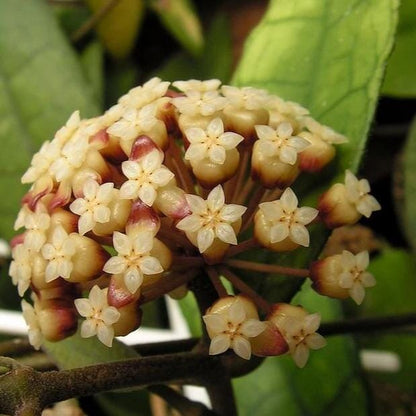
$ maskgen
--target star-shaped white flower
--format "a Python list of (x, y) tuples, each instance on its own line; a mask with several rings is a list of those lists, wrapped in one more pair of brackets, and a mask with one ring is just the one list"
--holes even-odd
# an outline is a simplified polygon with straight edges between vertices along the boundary
[(60, 277), (67, 279), (69, 278), (73, 269), (73, 265), (72, 258), (76, 251), (74, 242), (62, 226), (58, 224), (52, 233), (51, 241), (44, 244), (41, 250), (41, 254), (48, 263), (45, 270), (45, 281), (48, 283)]
[(60, 157), (55, 160), (49, 168), (49, 172), (53, 175), (57, 182), (61, 182), (66, 179), (70, 179), (76, 170), (80, 168), (85, 161), (88, 151), (91, 147), (88, 136), (79, 131), (63, 146)]
[(370, 217), (373, 211), (377, 211), (381, 209), (381, 207), (377, 200), (371, 195), (369, 193), (371, 189), (368, 180), (364, 179), (358, 180), (357, 177), (348, 170), (347, 170), (345, 174), (345, 180), (346, 192), (347, 198), (350, 203), (354, 204), (358, 212), (366, 217)]
[(98, 339), (106, 346), (111, 347), (114, 337), (114, 332), (113, 325), (120, 319), (120, 312), (114, 307), (108, 305), (107, 296), (108, 289), (101, 289), (96, 284), (90, 291), (88, 299), (84, 298), (75, 299), (74, 303), (77, 310), (80, 315), (85, 318), (81, 326), (81, 336), (84, 338), (88, 338), (97, 335)]
[(278, 328), (288, 344), (290, 353), (294, 361), (298, 367), (303, 368), (308, 360), (309, 356), (309, 348), (314, 350), (322, 348), (326, 345), (326, 339), (316, 332), (319, 327), (321, 318), (318, 313), (306, 315), (304, 318), (287, 316), (279, 322)]
[(13, 260), (10, 265), (9, 271), (9, 275), (11, 276), (13, 284), (17, 286), (18, 290), (19, 296), (23, 297), (24, 294), (29, 287), (30, 286), (32, 270), (32, 260), (33, 254), (29, 248), (24, 244), (17, 244), (12, 250), (12, 256)]
[(265, 219), (269, 222), (270, 230), (270, 243), (276, 243), (282, 241), (288, 237), (294, 242), (303, 246), (308, 247), (310, 242), (309, 233), (305, 225), (309, 224), (318, 214), (318, 210), (310, 207), (302, 207), (298, 208), (298, 200), (295, 194), (291, 188), (287, 188), (283, 193), (278, 201), (260, 203), (259, 208)]
[(205, 315), (203, 319), (211, 335), (211, 341), (209, 351), (210, 356), (220, 354), (231, 348), (239, 356), (247, 360), (251, 358), (251, 346), (248, 338), (256, 337), (265, 330), (266, 324), (256, 319), (247, 319), (246, 313), (240, 300), (237, 297), (230, 306), (221, 311)]
[(297, 160), (297, 154), (310, 145), (310, 143), (304, 138), (297, 136), (292, 136), (293, 128), (289, 122), (283, 122), (278, 125), (276, 129), (266, 125), (256, 125), (255, 128), (259, 140), (256, 146), (256, 150), (271, 157), (276, 156), (280, 159), (281, 162), (291, 165), (295, 164)]
[(209, 91), (216, 91), (222, 82), (218, 79), (214, 79), (202, 81), (193, 79), (185, 81), (176, 81), (172, 83), (174, 87), (184, 92), (195, 91), (201, 92), (201, 93)]
[(186, 130), (185, 134), (190, 144), (185, 154), (185, 159), (195, 163), (207, 158), (213, 163), (223, 165), (226, 158), (226, 151), (236, 148), (239, 143), (245, 139), (241, 135), (231, 132), (224, 132), (224, 125), (221, 118), (214, 118), (208, 125), (206, 130), (197, 127), (193, 127)]
[(347, 289), (351, 297), (357, 304), (361, 304), (365, 296), (365, 288), (375, 286), (376, 281), (372, 274), (366, 271), (369, 264), (369, 255), (366, 250), (355, 255), (348, 251), (344, 250), (340, 259), (342, 271), (338, 278), (339, 284), (342, 288)]
[(53, 142), (56, 142), (63, 146), (72, 136), (79, 127), (81, 123), (80, 112), (77, 110), (72, 113), (64, 126), (59, 129), (55, 134)]
[(186, 92), (186, 96), (173, 98), (172, 101), (173, 105), (178, 109), (180, 113), (192, 116), (196, 116), (200, 115), (205, 116), (210, 116), (223, 109), (227, 102), (226, 98), (219, 95), (218, 91), (209, 91), (203, 92), (191, 90)]
[(192, 213), (181, 220), (176, 226), (187, 233), (197, 233), (197, 245), (200, 253), (203, 253), (213, 244), (215, 237), (226, 243), (231, 244), (237, 244), (237, 239), (234, 230), (231, 225), (242, 217), (247, 208), (243, 206), (234, 204), (225, 204), (225, 196), (221, 184), (211, 190), (206, 201), (197, 195), (187, 194), (185, 197)]
[(129, 234), (123, 234), (119, 232), (114, 232), (113, 237), (113, 245), (118, 255), (110, 258), (103, 267), (103, 271), (110, 274), (123, 274), (126, 286), (130, 292), (134, 294), (142, 284), (145, 275), (153, 275), (163, 272), (163, 268), (158, 258), (154, 257), (150, 254), (154, 243), (154, 236), (152, 232), (146, 231), (140, 231), (133, 235)]
[(38, 316), (34, 307), (24, 300), (21, 300), (21, 306), (22, 310), (25, 321), (28, 326), (28, 336), (30, 344), (37, 350), (39, 350), (41, 345), (43, 341), (43, 337), (40, 326)]
[(159, 77), (154, 77), (141, 86), (136, 87), (132, 89), (126, 94), (121, 97), (117, 102), (126, 108), (130, 108), (139, 109), (151, 103), (164, 96), (171, 82), (163, 81)]
[(127, 141), (135, 139), (140, 133), (148, 131), (157, 123), (156, 112), (157, 108), (155, 104), (149, 104), (138, 110), (134, 108), (130, 108), (124, 112), (121, 119), (110, 126), (107, 130), (108, 133)]
[(50, 167), (56, 160), (60, 156), (61, 152), (62, 145), (55, 141), (50, 142), (46, 141), (42, 146), (38, 152), (34, 154), (33, 159), (32, 157), (31, 165), (21, 178), (21, 182), (25, 184), (28, 183), (32, 183), (39, 179), (43, 174), (47, 173)]
[(221, 91), (227, 99), (231, 106), (240, 109), (255, 110), (259, 109), (264, 108), (269, 98), (269, 94), (264, 90), (262, 90), (250, 87), (246, 87), (240, 88), (232, 86), (222, 85)]
[(123, 183), (120, 189), (120, 198), (125, 199), (134, 199), (139, 198), (148, 205), (152, 206), (157, 196), (157, 189), (166, 185), (173, 179), (174, 175), (169, 169), (162, 165), (163, 157), (163, 153), (157, 150), (153, 150), (143, 157), (136, 161), (129, 160), (122, 163), (122, 170), (124, 174), (129, 180)]
[(47, 236), (46, 235), (50, 225), (50, 217), (45, 206), (41, 203), (37, 203), (35, 212), (28, 208), (26, 204), (20, 210), (14, 226), (15, 230), (24, 226), (26, 228), (25, 235), (25, 246), (33, 251), (38, 252), (46, 241)]
[(80, 216), (78, 223), (78, 229), (80, 234), (83, 235), (89, 231), (92, 230), (96, 223), (107, 223), (110, 219), (111, 211), (108, 205), (112, 202), (114, 194), (114, 183), (106, 183), (99, 185), (94, 179), (88, 179), (83, 186), (83, 194), (84, 196), (73, 201), (69, 207), (72, 212)]
[(318, 136), (324, 141), (331, 144), (340, 144), (348, 142), (348, 140), (345, 136), (338, 133), (329, 127), (321, 124), (312, 118), (310, 117), (305, 117), (303, 121), (307, 129), (312, 133)]

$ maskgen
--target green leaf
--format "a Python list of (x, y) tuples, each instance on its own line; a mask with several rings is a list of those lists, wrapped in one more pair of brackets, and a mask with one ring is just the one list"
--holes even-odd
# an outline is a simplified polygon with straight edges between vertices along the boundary
[(415, 0), (402, 0), (400, 11), (400, 16), (395, 45), (394, 49), (388, 63), (386, 74), (382, 88), (382, 93), (386, 95), (405, 98), (412, 98), (416, 97), (416, 79), (415, 75), (416, 71), (416, 4)]
[[(356, 312), (363, 316), (383, 316), (396, 315), (415, 312), (416, 274), (416, 263), (413, 255), (401, 249), (387, 248), (370, 263), (369, 270), (376, 278), (377, 286), (367, 291), (365, 301), (361, 307)], [(400, 357), (401, 367), (399, 371), (394, 373), (382, 373), (372, 374), (379, 380), (391, 383), (413, 394), (416, 381), (416, 338), (414, 334), (402, 334), (393, 332), (384, 334), (372, 334), (366, 337), (360, 337), (360, 343), (363, 347), (374, 349), (394, 352)]]
[(365, 144), (368, 130), (374, 111), (385, 64), (392, 47), (397, 18), (398, 0), (370, 0), (364, 1), (348, 0), (340, 1), (318, 0), (296, 0), (290, 1), (273, 0), (261, 24), (252, 32), (246, 45), (243, 56), (232, 81), (237, 85), (247, 85), (264, 88), (287, 99), (295, 101), (308, 108), (317, 120), (346, 135), (350, 140), (348, 144), (339, 147), (338, 174), (347, 168), (356, 170), (361, 159)]
[(228, 82), (231, 72), (232, 61), (231, 46), (231, 38), (228, 18), (224, 15), (218, 15), (213, 21), (206, 38), (206, 42), (202, 54), (198, 57), (192, 57), (185, 53), (181, 53), (172, 58), (161, 68), (155, 73), (162, 78), (171, 81), (191, 78), (202, 79), (207, 79), (218, 78), (224, 82)]
[(95, 100), (99, 105), (101, 110), (103, 107), (104, 75), (104, 57), (102, 45), (97, 41), (92, 41), (85, 47), (80, 56), (80, 61), (84, 71), (85, 76), (89, 83)]
[(137, 358), (138, 354), (135, 350), (116, 340), (113, 341), (113, 346), (109, 348), (102, 344), (96, 337), (90, 338), (82, 338), (77, 334), (58, 342), (44, 342), (44, 348), (57, 364), (60, 369), (67, 369), (78, 368), (90, 365), (109, 362), (117, 361), (130, 358)]
[(203, 48), (204, 42), (202, 32), (201, 24), (192, 4), (191, 0), (177, 0), (173, 1), (155, 0), (150, 0), (150, 6), (158, 15), (164, 25), (171, 33), (192, 55), (196, 56), (200, 54)]
[[(108, 11), (99, 21), (95, 28), (97, 34), (106, 50), (110, 53), (113, 58), (118, 59), (124, 59), (129, 55), (133, 48), (140, 29), (144, 11), (144, 0), (118, 0), (117, 4)], [(94, 14), (100, 13), (100, 11), (108, 5), (108, 0), (85, 0)]]
[(50, 10), (44, 1), (38, 0), (19, 2), (12, 0), (1, 0), (0, 5), (0, 56), (8, 58), (0, 60), (0, 112), (2, 116), (0, 124), (0, 138), (3, 148), (0, 157), (1, 174), (0, 179), (0, 193), (4, 196), (0, 202), (0, 237), (8, 239), (13, 235), (12, 227), (25, 189), (20, 183), (20, 177), (29, 165), (31, 156), (40, 146), (42, 142), (53, 137), (54, 132), (63, 124), (75, 109), (80, 109), (82, 116), (91, 116), (97, 113), (97, 107), (90, 88), (87, 84), (76, 56), (64, 38)]
[[(318, 351), (311, 351), (310, 358), (305, 368), (301, 369), (297, 368), (289, 356), (267, 358), (259, 369), (245, 377), (234, 381), (235, 390), (241, 416), (251, 415), (264, 416), (284, 412), (285, 416), (306, 416), (331, 415), (335, 416), (366, 415), (367, 400), (363, 383), (359, 374), (360, 369), (357, 362), (353, 360), (355, 353), (355, 346), (350, 338), (337, 336), (326, 339), (328, 343), (325, 348)], [(324, 320), (335, 320), (343, 316), (338, 302), (327, 298), (322, 298), (311, 290), (309, 284), (305, 284), (302, 290), (294, 299), (293, 304), (301, 304), (311, 312), (320, 312)]]
[(415, 118), (410, 129), (409, 135), (403, 153), (403, 163), (402, 163), (404, 182), (404, 199), (398, 208), (404, 226), (402, 228), (414, 252), (416, 252), (416, 219), (415, 215), (416, 209), (416, 173), (414, 168), (416, 163), (416, 118)]

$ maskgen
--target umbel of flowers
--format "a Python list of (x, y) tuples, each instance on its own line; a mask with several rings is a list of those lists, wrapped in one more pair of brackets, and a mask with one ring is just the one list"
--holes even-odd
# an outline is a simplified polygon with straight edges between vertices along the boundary
[[(325, 341), (317, 332), (321, 315), (290, 304), (269, 304), (238, 278), (238, 269), (279, 271), (279, 267), (244, 261), (243, 256), (252, 249), (286, 252), (311, 245), (308, 227), (312, 222), (321, 221), (330, 228), (353, 223), (379, 209), (366, 180), (359, 180), (347, 170), (344, 184), (335, 184), (321, 197), (317, 208), (303, 206), (290, 186), (301, 174), (318, 172), (333, 159), (336, 145), (345, 142), (346, 138), (313, 119), (305, 108), (262, 90), (221, 85), (219, 80), (164, 82), (155, 77), (143, 85), (132, 89), (104, 114), (96, 118), (82, 119), (76, 110), (65, 124), (33, 157), (31, 165), (21, 181), (32, 186), (24, 198), (14, 227), (22, 233), (13, 238), (10, 274), (22, 298), (22, 309), (29, 328), (29, 339), (35, 348), (40, 348), (43, 339), (58, 341), (74, 333), (80, 325), (81, 337), (97, 336), (102, 343), (110, 347), (115, 336), (126, 335), (140, 326), (141, 305), (169, 293), (175, 296), (186, 294), (186, 285), (197, 277), (211, 280), (219, 298), (202, 316), (211, 342), (209, 354), (219, 354), (230, 349), (245, 360), (253, 354), (263, 356), (290, 353), (299, 366), (305, 365), (310, 350), (325, 346)], [(310, 270), (283, 268), (282, 274), (310, 277), (319, 294), (340, 298), (351, 296), (358, 304), (364, 299), (364, 289), (376, 283), (367, 271), (368, 253), (354, 254), (345, 252), (314, 262)], [(219, 277), (229, 279), (238, 294), (228, 295)]]

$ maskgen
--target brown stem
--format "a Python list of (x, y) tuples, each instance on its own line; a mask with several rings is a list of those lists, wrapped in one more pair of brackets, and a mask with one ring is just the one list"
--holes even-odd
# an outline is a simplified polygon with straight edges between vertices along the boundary
[(226, 190), (227, 202), (232, 202), (237, 199), (237, 197), (240, 193), (244, 185), (244, 180), (246, 176), (247, 168), (250, 152), (250, 148), (244, 147), (242, 149), (240, 162), (236, 173), (231, 180), (226, 183)]
[(205, 264), (204, 260), (200, 257), (186, 256), (174, 256), (173, 259), (173, 268), (176, 269), (176, 268), (180, 269), (194, 267), (199, 267)]
[(75, 43), (79, 41), (103, 19), (117, 4), (120, 0), (107, 0), (107, 2), (98, 10), (83, 24), (71, 35), (71, 41)]
[(416, 313), (409, 313), (411, 314), (406, 314), (394, 316), (387, 316), (367, 318), (359, 318), (325, 323), (321, 324), (319, 331), (322, 335), (334, 335), (348, 333), (355, 333), (377, 331), (386, 331), (396, 327), (416, 325)]
[(235, 203), (244, 205), (253, 188), (255, 184), (251, 177), (248, 177), (241, 191), (236, 197), (236, 201)]
[(220, 279), (220, 277), (217, 271), (212, 267), (207, 267), (206, 271), (219, 297), (224, 297), (228, 296), (227, 290), (226, 289), (222, 283)]
[(268, 302), (249, 286), (244, 282), (236, 275), (227, 268), (223, 266), (219, 266), (219, 270), (222, 275), (237, 289), (242, 293), (248, 296), (256, 305), (260, 309), (266, 314), (268, 314), (272, 306)]
[(241, 253), (252, 249), (258, 247), (257, 241), (253, 238), (250, 239), (246, 240), (236, 245), (229, 248), (227, 252), (227, 257), (231, 257)]
[(267, 190), (266, 188), (261, 187), (257, 189), (256, 190), (254, 194), (250, 199), (250, 201), (247, 210), (244, 214), (243, 216), (241, 230), (242, 232), (246, 230), (250, 225), (254, 216), (256, 210), (264, 195)]
[(140, 302), (142, 304), (147, 303), (160, 297), (166, 294), (183, 285), (188, 283), (197, 275), (198, 271), (197, 269), (191, 269), (186, 272), (172, 272), (163, 278), (152, 284), (144, 288), (141, 295)]
[(27, 338), (18, 338), (7, 341), (0, 342), (0, 356), (17, 356), (21, 355), (35, 351), (33, 347), (29, 342)]
[(178, 411), (183, 416), (218, 416), (218, 414), (209, 409), (201, 403), (193, 401), (185, 397), (181, 394), (172, 388), (164, 385), (156, 385), (150, 386), (147, 390), (153, 394), (157, 395), (163, 399), (172, 407)]
[(236, 268), (244, 269), (262, 272), (271, 273), (275, 273), (285, 275), (289, 275), (297, 277), (301, 277), (306, 278), (310, 274), (308, 269), (301, 269), (282, 266), (276, 265), (266, 264), (234, 259), (230, 259), (226, 261), (226, 265)]
[(195, 183), (188, 168), (184, 162), (182, 156), (181, 151), (175, 142), (175, 138), (171, 138), (170, 141), (169, 151), (164, 153), (170, 157), (170, 161), (174, 167), (178, 180), (181, 184), (186, 193), (191, 194), (195, 193), (194, 183)]
[(186, 248), (191, 250), (195, 249), (195, 248), (185, 235), (178, 230), (174, 228), (170, 228), (164, 227), (162, 226), (158, 232), (157, 237), (163, 240), (166, 240), (180, 247)]

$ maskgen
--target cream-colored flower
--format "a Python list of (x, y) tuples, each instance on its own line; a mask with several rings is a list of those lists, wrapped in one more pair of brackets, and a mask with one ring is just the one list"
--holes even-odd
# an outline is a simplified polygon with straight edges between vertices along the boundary
[(106, 346), (111, 347), (114, 337), (114, 332), (113, 325), (120, 319), (120, 312), (114, 307), (108, 305), (107, 298), (107, 293), (108, 289), (100, 289), (96, 284), (90, 291), (88, 299), (84, 298), (75, 299), (74, 304), (79, 314), (86, 319), (82, 322), (81, 329), (81, 336), (84, 338), (88, 338), (97, 335), (98, 339)]
[(109, 205), (113, 199), (114, 193), (114, 183), (105, 183), (100, 185), (92, 179), (88, 179), (83, 186), (83, 194), (84, 196), (73, 201), (69, 207), (71, 211), (80, 216), (78, 223), (78, 229), (80, 234), (83, 235), (89, 231), (92, 230), (96, 223), (107, 223), (110, 219), (111, 212)]
[(15, 230), (24, 226), (26, 228), (25, 237), (25, 246), (30, 249), (36, 252), (40, 250), (43, 245), (46, 241), (47, 235), (46, 235), (50, 225), (50, 217), (45, 206), (38, 202), (35, 212), (28, 208), (28, 207), (25, 203), (19, 212), (18, 217), (14, 225)]
[(133, 140), (141, 133), (151, 130), (157, 122), (156, 113), (157, 108), (155, 104), (148, 104), (139, 110), (132, 108), (127, 109), (123, 114), (121, 119), (110, 126), (107, 130), (108, 133), (127, 141)]
[(259, 109), (264, 108), (269, 98), (269, 94), (264, 90), (262, 90), (250, 87), (246, 87), (240, 88), (232, 86), (223, 85), (220, 90), (227, 99), (229, 104), (233, 107), (240, 109), (255, 110)]
[(278, 328), (282, 334), (289, 346), (289, 351), (294, 361), (298, 367), (303, 368), (308, 360), (309, 356), (309, 349), (315, 350), (324, 347), (326, 344), (326, 339), (316, 332), (319, 327), (321, 318), (318, 313), (306, 315), (304, 318), (298, 317), (293, 317), (289, 316), (281, 319)]
[(22, 311), (25, 321), (28, 326), (28, 336), (30, 344), (37, 350), (39, 350), (41, 345), (43, 341), (43, 336), (41, 330), (40, 325), (37, 314), (35, 308), (26, 301), (22, 299), (21, 304)]
[(373, 211), (377, 211), (381, 209), (381, 207), (377, 200), (371, 195), (368, 193), (371, 191), (370, 186), (368, 180), (364, 179), (358, 180), (357, 177), (348, 170), (347, 170), (345, 174), (345, 178), (346, 194), (348, 201), (353, 204), (356, 208), (358, 212), (366, 217), (370, 217)]
[(208, 125), (206, 130), (196, 127), (190, 128), (185, 131), (185, 134), (190, 144), (184, 156), (186, 160), (190, 160), (192, 162), (198, 162), (203, 159), (207, 158), (213, 163), (223, 165), (226, 159), (226, 151), (236, 148), (239, 143), (245, 139), (241, 135), (231, 132), (224, 132), (224, 125), (221, 118), (214, 118)]
[(122, 170), (124, 174), (128, 179), (120, 188), (120, 198), (125, 199), (134, 199), (139, 198), (148, 205), (152, 207), (157, 195), (157, 189), (166, 185), (173, 179), (174, 175), (169, 169), (162, 165), (163, 159), (163, 153), (157, 150), (153, 150), (143, 157), (136, 161), (129, 160), (122, 163)]
[(366, 271), (369, 264), (369, 255), (366, 250), (355, 255), (348, 251), (344, 250), (340, 259), (342, 271), (338, 278), (339, 280), (339, 284), (342, 288), (347, 289), (351, 297), (357, 304), (361, 304), (365, 296), (365, 288), (375, 286), (376, 281), (372, 274)]
[(104, 272), (111, 274), (122, 274), (124, 277), (124, 281), (129, 291), (134, 294), (142, 284), (145, 275), (153, 275), (163, 272), (163, 268), (158, 258), (154, 257), (150, 254), (154, 244), (154, 236), (152, 232), (146, 231), (140, 231), (133, 235), (129, 234), (123, 234), (119, 232), (114, 232), (113, 237), (113, 245), (118, 255), (110, 258), (103, 267)]
[(17, 244), (12, 250), (12, 254), (13, 260), (10, 265), (9, 271), (9, 275), (11, 276), (13, 284), (17, 286), (18, 290), (19, 296), (23, 297), (24, 294), (29, 287), (30, 286), (32, 270), (32, 258), (33, 254), (29, 248), (24, 244)]
[(226, 243), (231, 244), (237, 244), (237, 240), (234, 229), (231, 225), (236, 221), (240, 220), (247, 208), (243, 206), (234, 204), (225, 204), (225, 199), (224, 192), (221, 185), (218, 185), (208, 194), (207, 201), (196, 195), (187, 194), (186, 198), (192, 214), (182, 219), (176, 226), (180, 229), (188, 233), (197, 233), (197, 247), (202, 254), (213, 244), (215, 237)]
[(193, 79), (186, 81), (176, 81), (172, 83), (174, 87), (186, 93), (190, 91), (197, 91), (203, 93), (209, 91), (214, 91), (218, 90), (219, 86), (221, 85), (221, 81), (217, 79), (214, 79), (202, 81)]
[(282, 241), (288, 237), (297, 244), (308, 247), (310, 242), (309, 233), (305, 225), (309, 224), (318, 215), (318, 210), (310, 207), (304, 207), (298, 208), (298, 200), (295, 194), (291, 188), (287, 188), (281, 196), (279, 200), (261, 203), (258, 207), (264, 216), (265, 220), (269, 222), (270, 230), (270, 243), (276, 243)]
[(59, 144), (64, 145), (72, 136), (79, 127), (81, 123), (80, 112), (77, 110), (72, 113), (64, 126), (57, 131), (54, 137), (54, 141), (58, 142)]
[(192, 116), (196, 116), (200, 115), (205, 116), (211, 116), (223, 109), (226, 104), (227, 99), (219, 95), (218, 91), (209, 91), (203, 92), (191, 90), (186, 92), (186, 96), (173, 98), (172, 101), (173, 105), (178, 109), (180, 113)]
[(41, 250), (41, 253), (44, 259), (48, 261), (45, 272), (45, 281), (50, 282), (60, 277), (68, 279), (73, 269), (72, 257), (74, 256), (76, 250), (74, 242), (62, 226), (59, 225), (53, 230), (50, 242), (44, 244)]
[(255, 128), (257, 135), (259, 139), (258, 144), (256, 142), (256, 150), (271, 157), (276, 156), (284, 163), (291, 165), (295, 164), (297, 160), (297, 154), (310, 145), (308, 141), (301, 137), (297, 136), (292, 136), (293, 128), (289, 122), (283, 122), (278, 125), (276, 129), (266, 125), (256, 125)]
[(91, 147), (88, 136), (79, 131), (78, 131), (62, 148), (60, 157), (55, 160), (49, 168), (49, 172), (53, 175), (57, 182), (61, 182), (67, 179), (71, 179), (75, 171), (81, 167), (86, 158), (88, 151)]
[(305, 117), (303, 121), (307, 129), (312, 133), (316, 135), (324, 141), (331, 144), (340, 144), (348, 142), (348, 140), (345, 136), (338, 133), (329, 127), (321, 124), (312, 118), (310, 117)]
[(47, 173), (50, 167), (56, 160), (60, 155), (62, 146), (58, 142), (54, 141), (50, 142), (46, 141), (42, 146), (40, 150), (32, 157), (31, 165), (21, 178), (21, 182), (25, 184), (28, 183), (32, 183), (39, 179), (43, 174)]
[(164, 96), (171, 82), (163, 81), (159, 77), (154, 77), (141, 86), (136, 87), (132, 89), (126, 94), (121, 97), (117, 102), (126, 108), (130, 108), (139, 109), (151, 103)]
[(239, 356), (247, 360), (251, 358), (251, 347), (249, 338), (256, 337), (265, 330), (266, 324), (256, 319), (247, 319), (246, 313), (240, 300), (237, 297), (228, 308), (224, 308), (221, 312), (217, 312), (205, 315), (203, 319), (211, 335), (211, 340), (209, 354), (214, 355), (220, 354), (231, 348)]

